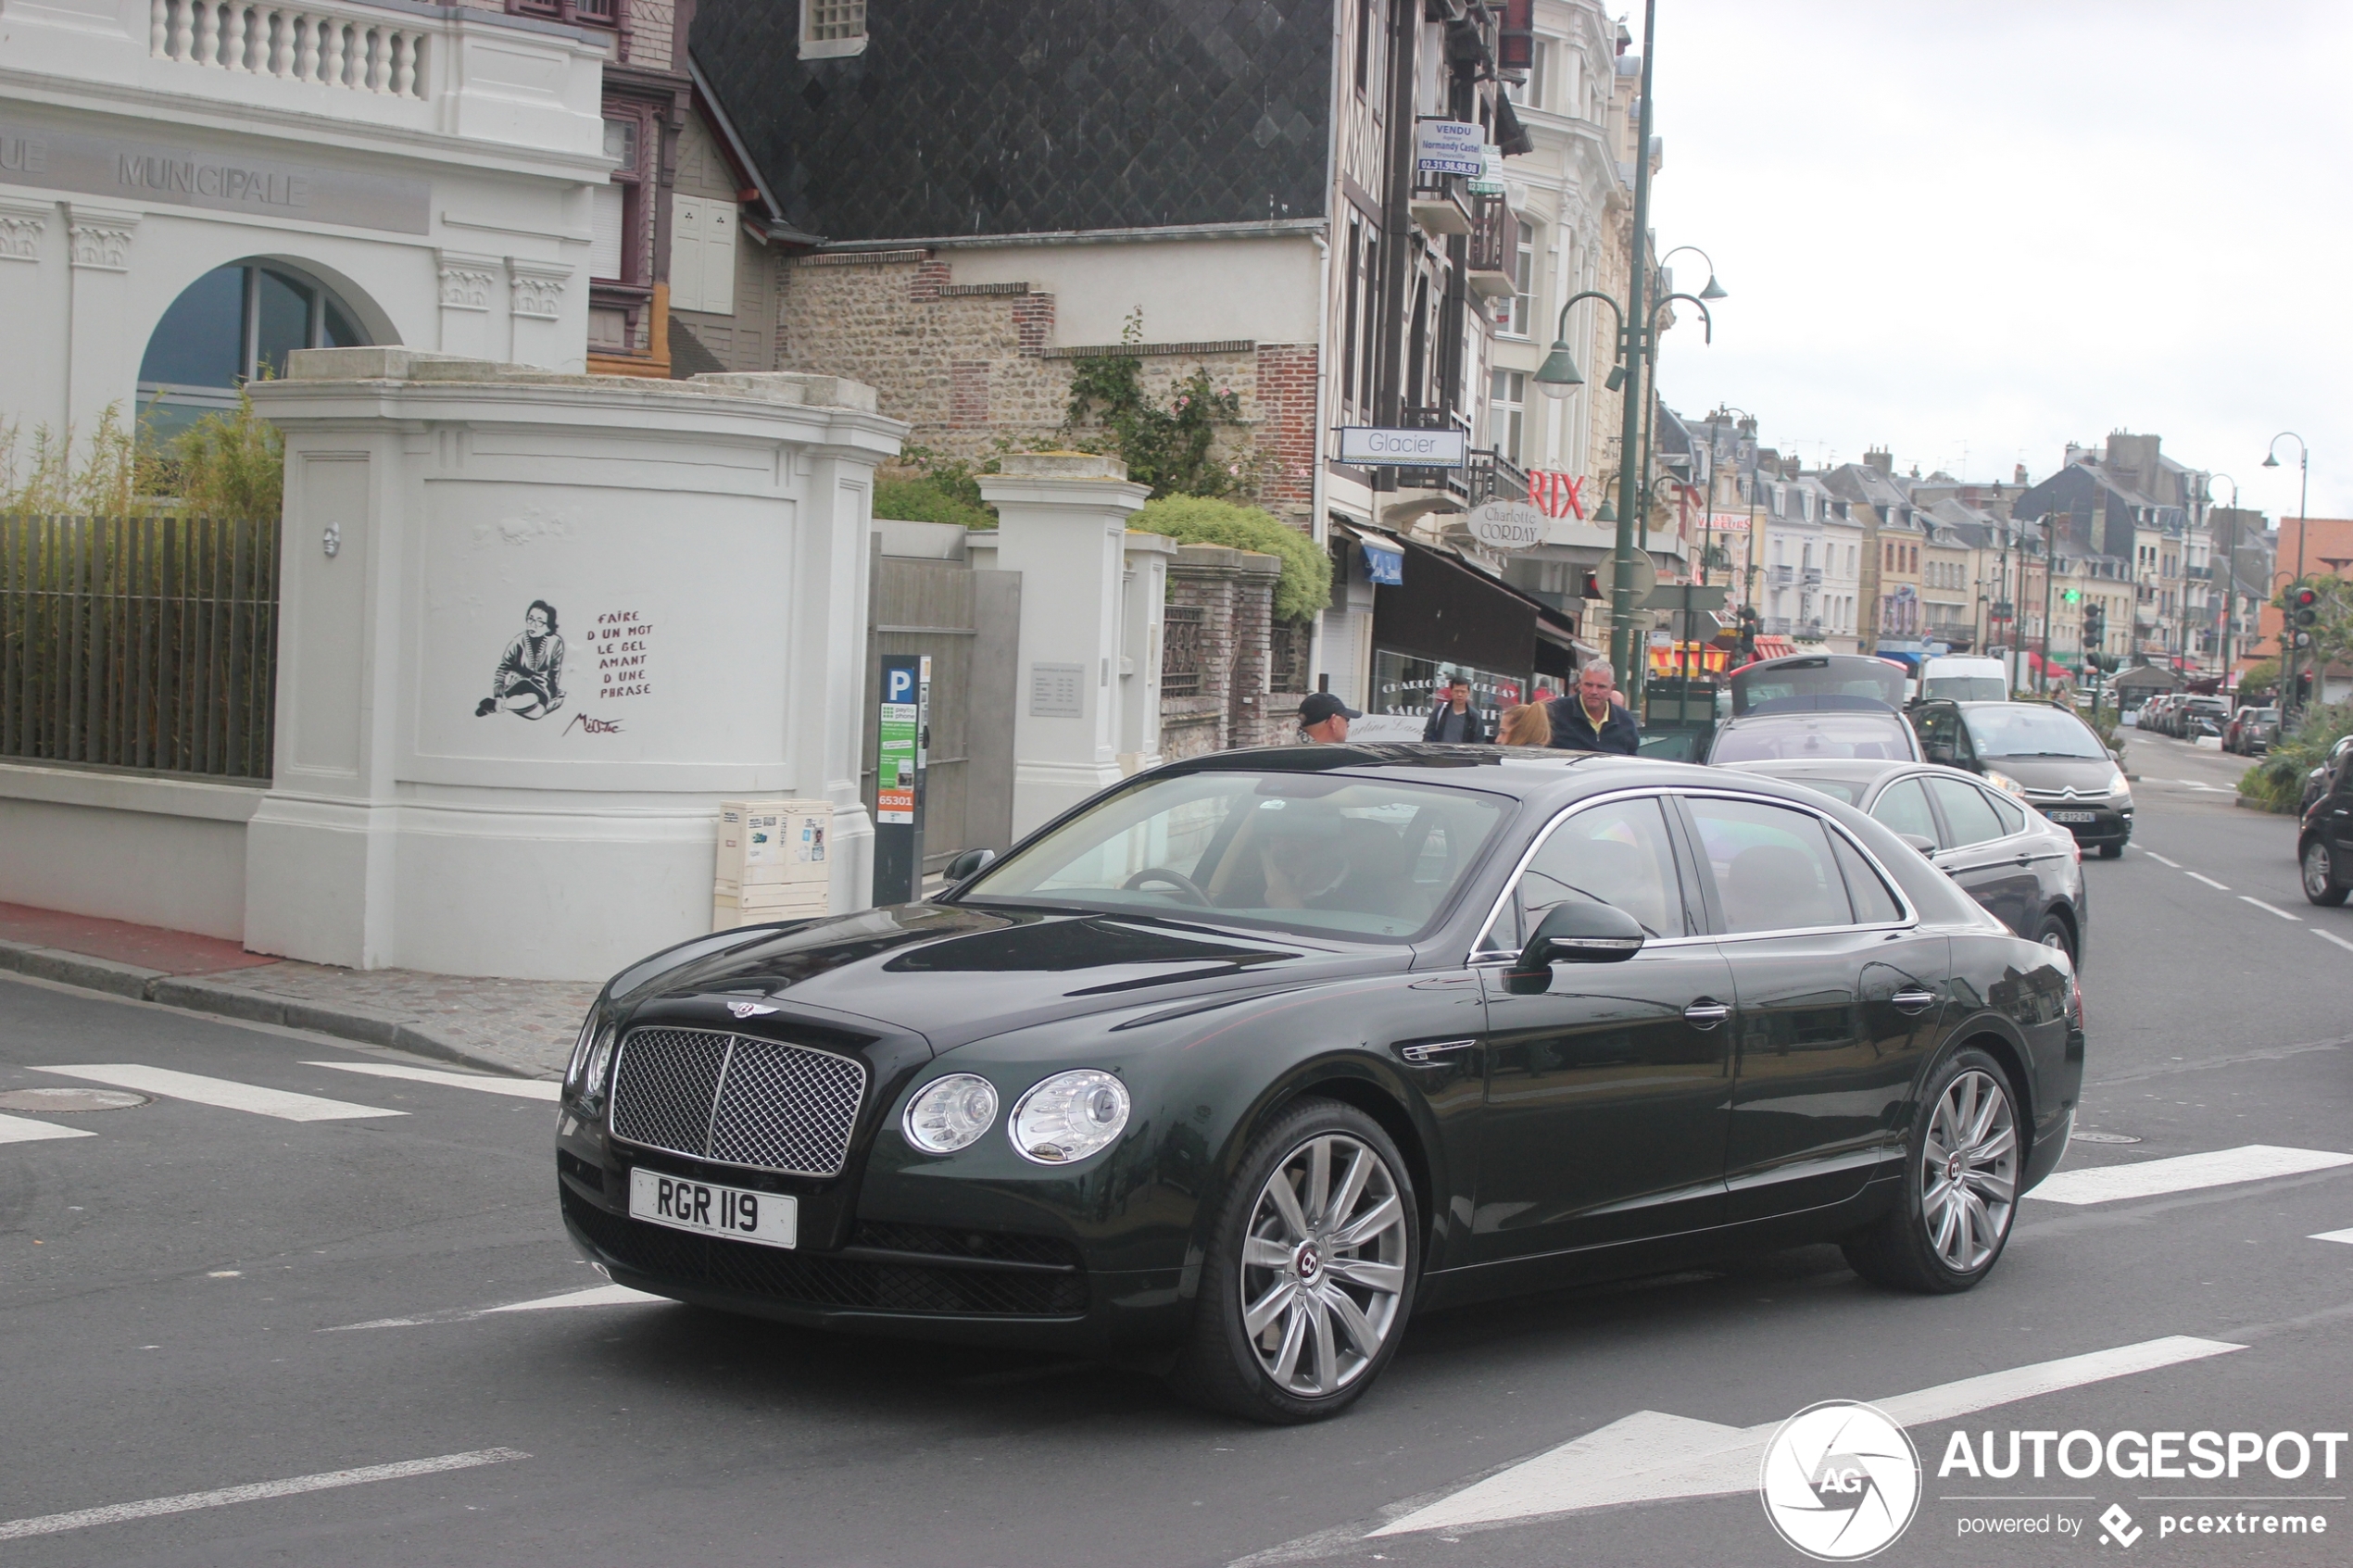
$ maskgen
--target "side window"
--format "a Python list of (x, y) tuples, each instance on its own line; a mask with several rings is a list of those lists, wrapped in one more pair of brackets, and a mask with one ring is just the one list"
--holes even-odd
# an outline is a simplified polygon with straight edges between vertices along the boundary
[(1727, 933), (1735, 934), (1843, 925), (1853, 922), (1852, 908), (1826, 832), (1818, 820), (1804, 812), (1768, 802), (1694, 797), (1688, 802), (1723, 906)]
[(1609, 802), (1579, 811), (1555, 826), (1519, 879), (1513, 899), (1522, 942), (1554, 906), (1579, 899), (1609, 904), (1633, 916), (1655, 938), (1687, 935), (1684, 906), (1662, 807), (1655, 797)]
[(1902, 905), (1863, 855), (1842, 836), (1834, 833), (1831, 836), (1837, 860), (1842, 870), (1855, 909), (1857, 924), (1894, 923), (1903, 920)]
[(1986, 801), (1991, 805), (2002, 825), (2005, 836), (2024, 832), (2026, 825), (2026, 818), (2023, 810), (2007, 797), (1992, 791), (1982, 791)]
[(1937, 825), (1919, 781), (1916, 779), (1904, 779), (1890, 786), (1872, 809), (1871, 815), (1896, 833), (1919, 836), (1935, 843), (1940, 839)]
[(1931, 778), (1928, 783), (1952, 832), (1952, 843), (1947, 847), (1959, 847), (2006, 836), (2004, 826), (1984, 792), (1968, 780), (1947, 776)]

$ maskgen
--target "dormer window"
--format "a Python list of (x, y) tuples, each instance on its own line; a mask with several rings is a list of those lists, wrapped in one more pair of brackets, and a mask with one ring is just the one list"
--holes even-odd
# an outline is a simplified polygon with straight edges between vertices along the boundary
[(866, 0), (800, 0), (801, 19), (799, 56), (803, 59), (850, 56), (863, 52), (867, 43)]

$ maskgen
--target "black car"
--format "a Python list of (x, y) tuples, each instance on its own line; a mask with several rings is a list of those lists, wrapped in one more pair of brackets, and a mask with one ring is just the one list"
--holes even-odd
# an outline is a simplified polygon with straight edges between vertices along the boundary
[[(2299, 827), (2298, 852), (2303, 890), (2310, 903), (2331, 907), (2343, 906), (2353, 888), (2353, 768), (2336, 766), (2325, 791), (2302, 810)], [(2347, 743), (2340, 742), (2332, 758), (2341, 760), (2347, 750)]]
[(1965, 771), (1941, 766), (1863, 761), (1738, 764), (1739, 769), (1806, 784), (1876, 818), (1926, 855), (1991, 913), (2021, 936), (2062, 948), (2080, 969), (2088, 943), (2090, 910), (2081, 847), (2070, 832)]
[(592, 1006), (564, 1085), (557, 1153), (561, 1215), (579, 1246), (617, 1282), (694, 1303), (811, 1325), (1078, 1351), (1158, 1367), (1201, 1400), (1268, 1422), (1313, 1420), (1343, 1410), (1378, 1376), (1414, 1311), (1671, 1267), (1725, 1251), (1835, 1239), (1868, 1278), (1928, 1293), (1969, 1289), (1995, 1265), (2020, 1197), (2060, 1161), (2084, 1065), (2080, 991), (2066, 954), (2015, 937), (1880, 822), (1805, 786), (1751, 774), (1609, 756), (1422, 745), (1337, 745), (1221, 753), (1142, 773), (1067, 812), (935, 901), (695, 939), (617, 975)]
[(2081, 844), (2109, 859), (2120, 858), (2133, 832), (2134, 810), (2130, 786), (2116, 759), (2086, 723), (2065, 709), (2040, 703), (1932, 701), (1919, 705), (1912, 713), (1930, 760), (1977, 773), (2068, 829)]

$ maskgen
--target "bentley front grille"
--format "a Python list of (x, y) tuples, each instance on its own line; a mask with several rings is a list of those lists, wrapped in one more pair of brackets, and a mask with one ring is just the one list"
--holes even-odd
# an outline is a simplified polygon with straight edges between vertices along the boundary
[(625, 1142), (694, 1158), (784, 1174), (822, 1177), (837, 1174), (845, 1163), (866, 1079), (864, 1065), (852, 1058), (782, 1042), (706, 1030), (651, 1028), (634, 1031), (625, 1038), (616, 1065), (611, 1098), (611, 1132)]

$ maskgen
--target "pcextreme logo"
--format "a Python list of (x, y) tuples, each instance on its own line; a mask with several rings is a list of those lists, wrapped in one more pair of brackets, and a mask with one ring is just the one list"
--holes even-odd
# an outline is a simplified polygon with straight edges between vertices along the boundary
[(1857, 1402), (1830, 1399), (1806, 1408), (1782, 1424), (1765, 1448), (1759, 1489), (1768, 1521), (1787, 1543), (1806, 1556), (1827, 1562), (1852, 1562), (1872, 1557), (1901, 1537), (1914, 1517), (1920, 1496), (1923, 1467), (1905, 1429), (1879, 1410)]

